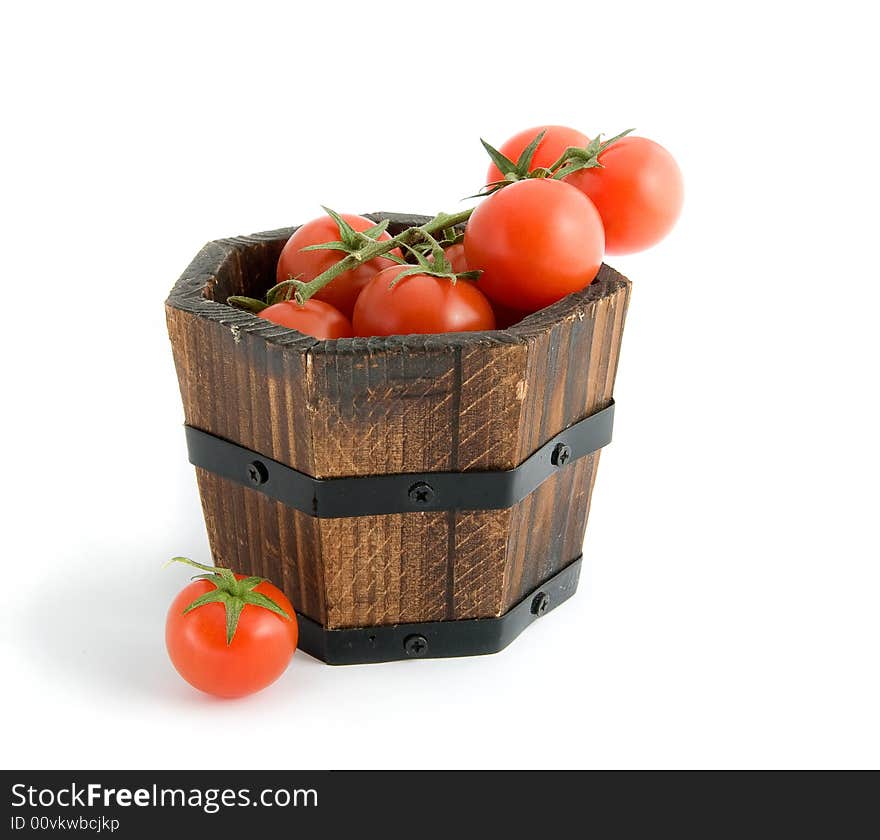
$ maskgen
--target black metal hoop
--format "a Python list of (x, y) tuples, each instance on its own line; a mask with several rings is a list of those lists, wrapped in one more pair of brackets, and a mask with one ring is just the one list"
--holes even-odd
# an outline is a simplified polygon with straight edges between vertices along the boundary
[(522, 599), (502, 616), (495, 618), (457, 620), (338, 629), (328, 629), (298, 612), (299, 648), (328, 664), (337, 665), (376, 663), (410, 659), (455, 657), (492, 654), (502, 650), (535, 621), (554, 609), (573, 595), (577, 588), (582, 561), (581, 555)]
[(315, 517), (332, 518), (424, 511), (459, 510), (491, 510), (508, 508), (525, 498), (556, 472), (597, 451), (611, 441), (614, 412), (613, 400), (608, 406), (576, 423), (552, 438), (516, 468), (507, 471), (408, 473), (318, 479), (235, 443), (190, 426), (185, 427), (190, 463), (244, 486), (249, 486), (286, 505)]

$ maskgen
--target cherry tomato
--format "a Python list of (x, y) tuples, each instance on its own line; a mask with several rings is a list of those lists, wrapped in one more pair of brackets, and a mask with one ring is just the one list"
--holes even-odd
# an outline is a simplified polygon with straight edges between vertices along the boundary
[(627, 136), (615, 142), (598, 157), (604, 168), (592, 168), (573, 173), (565, 180), (585, 193), (594, 203), (603, 221), (606, 241), (606, 249), (609, 254), (625, 254), (643, 250), (657, 243), (672, 229), (680, 213), (683, 201), (683, 181), (678, 165), (666, 149), (647, 138)]
[(464, 244), (467, 263), (471, 269), (482, 271), (479, 282), (480, 289), (493, 301), (517, 310), (533, 312), (587, 286), (595, 277), (603, 259), (604, 235), (600, 217), (592, 202), (578, 190), (563, 182), (550, 179), (530, 179), (514, 183), (489, 196), (475, 209), (466, 226)]
[[(542, 167), (548, 168), (570, 147), (584, 147), (590, 142), (588, 137), (575, 129), (556, 125), (547, 125), (523, 130), (509, 139), (499, 148), (500, 152), (515, 163), (522, 152), (542, 130), (546, 132), (532, 159), (531, 169)], [(487, 172), (487, 184), (500, 180), (503, 176), (493, 162)]]
[(355, 306), (354, 319), (355, 333), (360, 336), (376, 336), (418, 334), (434, 334), (495, 329), (495, 319), (490, 303), (473, 282), (461, 279), (454, 283), (447, 278), (440, 278), (425, 274), (415, 274), (403, 277), (391, 287), (391, 283), (398, 277), (404, 267), (394, 266), (377, 274), (363, 290)]
[[(443, 249), (446, 258), (450, 264), (452, 272), (458, 274), (468, 271), (464, 250), (463, 243), (456, 243), (456, 244), (448, 246)], [(433, 258), (428, 254), (427, 260), (433, 264)]]
[[(271, 599), (291, 617), (286, 619), (261, 606), (245, 603), (231, 642), (227, 645), (226, 609), (222, 603), (207, 603), (184, 614), (184, 610), (197, 598), (216, 588), (209, 580), (197, 580), (185, 587), (172, 602), (166, 621), (166, 646), (173, 665), (182, 677), (193, 686), (207, 693), (228, 698), (244, 696), (264, 688), (273, 682), (285, 671), (297, 646), (298, 630), (294, 609), (284, 593), (269, 582), (261, 582), (252, 590)], [(236, 575), (238, 581), (244, 576)]]
[(463, 243), (459, 243), (448, 246), (444, 249), (445, 258), (450, 262), (453, 273), (462, 273), (469, 270), (467, 266)]
[[(340, 240), (340, 232), (337, 224), (328, 214), (310, 221), (298, 228), (283, 247), (277, 266), (277, 283), (293, 277), (308, 283), (347, 255), (343, 252), (325, 249), (310, 251), (301, 251), (306, 246)], [(358, 294), (376, 272), (394, 264), (392, 260), (382, 257), (377, 257), (340, 275), (316, 294), (315, 298), (330, 303), (350, 319)], [(363, 231), (375, 225), (373, 221), (354, 214), (340, 214), (356, 231)], [(384, 232), (378, 239), (385, 240), (392, 238)], [(399, 248), (392, 252), (400, 256)]]
[[(530, 313), (512, 309), (497, 303), (491, 303), (496, 322), (496, 329), (505, 329), (517, 323)], [(469, 270), (462, 242), (444, 248), (444, 253), (452, 268), (454, 273), (462, 273)]]
[(258, 313), (258, 317), (320, 339), (332, 339), (349, 337), (353, 335), (352, 325), (348, 318), (333, 306), (321, 300), (312, 298), (300, 305), (293, 300), (280, 302), (267, 307)]

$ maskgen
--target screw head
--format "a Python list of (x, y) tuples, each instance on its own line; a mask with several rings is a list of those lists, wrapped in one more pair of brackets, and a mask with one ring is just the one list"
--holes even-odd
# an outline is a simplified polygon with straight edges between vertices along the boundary
[(265, 465), (260, 461), (254, 461), (248, 464), (246, 471), (247, 479), (252, 485), (257, 486), (264, 484), (268, 479), (268, 471)]
[(539, 617), (545, 614), (549, 608), (550, 604), (550, 598), (545, 592), (540, 592), (532, 599), (531, 609), (531, 613)]
[(409, 500), (415, 505), (424, 506), (429, 505), (434, 498), (435, 492), (433, 488), (428, 484), (424, 482), (417, 482), (410, 487), (408, 493)]
[(552, 464), (560, 467), (565, 465), (571, 458), (571, 449), (565, 444), (560, 442), (554, 449), (551, 458)]
[(411, 657), (420, 657), (426, 655), (428, 651), (428, 644), (427, 639), (422, 635), (418, 634), (414, 634), (406, 637), (404, 641), (404, 649), (407, 655)]

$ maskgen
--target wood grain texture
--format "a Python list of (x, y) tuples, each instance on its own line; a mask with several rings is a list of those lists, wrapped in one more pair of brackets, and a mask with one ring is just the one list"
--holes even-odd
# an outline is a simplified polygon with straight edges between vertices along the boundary
[[(320, 478), (381, 473), (511, 469), (560, 431), (607, 404), (611, 400), (630, 282), (605, 265), (591, 286), (501, 332), (320, 341), (274, 325), (221, 303), (232, 293), (259, 296), (274, 282), (275, 261), (293, 228), (208, 243), (181, 277), (165, 305), (186, 422)], [(298, 610), (330, 628), (498, 616), (580, 553), (598, 461), (597, 453), (564, 468), (518, 505), (506, 510), (417, 513), (318, 520), (202, 470), (196, 471), (212, 551), (217, 562), (279, 581)], [(391, 231), (424, 220), (395, 214), (375, 214), (392, 218)]]
[[(581, 419), (608, 405), (611, 401), (630, 286), (615, 281), (616, 273), (605, 265), (596, 280), (586, 291), (568, 297), (509, 330), (525, 339), (529, 348), (523, 421), (520, 426), (519, 463), (549, 438)], [(512, 510), (502, 613), (576, 557), (582, 547), (600, 452), (578, 461), (556, 474)]]

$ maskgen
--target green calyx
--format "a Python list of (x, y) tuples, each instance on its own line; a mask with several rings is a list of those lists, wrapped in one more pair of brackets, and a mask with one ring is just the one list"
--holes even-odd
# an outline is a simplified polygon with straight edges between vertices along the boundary
[(420, 275), (426, 275), (443, 279), (448, 279), (453, 285), (460, 279), (477, 280), (482, 272), (478, 271), (454, 272), (451, 264), (444, 253), (443, 244), (429, 233), (422, 231), (424, 246), (420, 247), (404, 243), (404, 247), (411, 253), (416, 260), (416, 264), (401, 262), (401, 268), (389, 285), (391, 289), (407, 276)]
[(590, 168), (602, 168), (599, 156), (614, 143), (631, 133), (635, 129), (629, 129), (603, 142), (601, 133), (585, 147), (569, 147), (563, 154), (549, 169), (552, 178), (560, 180), (577, 171)]
[(279, 283), (268, 290), (263, 300), (253, 298), (245, 296), (231, 296), (227, 298), (227, 304), (236, 308), (258, 314), (268, 307), (276, 303), (288, 301), (292, 298), (295, 290), (295, 284), (299, 282), (297, 278), (290, 278)]
[(521, 180), (536, 177), (546, 177), (546, 174), (538, 174), (540, 170), (532, 170), (531, 166), (534, 155), (547, 131), (542, 131), (523, 149), (516, 163), (481, 138), (481, 143), (495, 165), (502, 174), (502, 180), (487, 184), (478, 195), (488, 195), (511, 183)]
[(357, 231), (337, 212), (327, 207), (322, 205), (322, 209), (336, 222), (339, 232), (340, 239), (333, 241), (307, 246), (301, 249), (302, 251), (321, 250), (337, 250), (365, 262), (363, 252), (364, 248), (377, 242), (388, 227), (389, 220), (384, 220), (363, 231)]
[(265, 301), (244, 296), (231, 296), (227, 298), (227, 304), (236, 308), (248, 311), (254, 314), (258, 314), (263, 310), (267, 308), (269, 304)]
[(177, 563), (185, 564), (206, 572), (193, 578), (206, 580), (214, 584), (215, 588), (197, 598), (184, 609), (183, 614), (187, 614), (196, 609), (210, 603), (222, 603), (225, 609), (226, 619), (226, 638), (227, 646), (231, 644), (237, 628), (241, 614), (245, 606), (250, 605), (266, 609), (286, 620), (291, 620), (291, 616), (271, 598), (255, 591), (255, 587), (267, 579), (254, 576), (238, 580), (230, 569), (203, 565), (184, 557), (174, 557), (166, 565)]
[(635, 129), (629, 129), (606, 141), (601, 140), (601, 133), (585, 147), (570, 147), (549, 167), (540, 167), (532, 168), (532, 160), (546, 132), (542, 131), (524, 148), (517, 161), (513, 161), (482, 139), (481, 142), (495, 165), (503, 175), (502, 179), (485, 185), (476, 197), (489, 195), (516, 181), (538, 178), (549, 178), (561, 180), (574, 172), (584, 169), (602, 167), (598, 157), (619, 139), (631, 133)]

